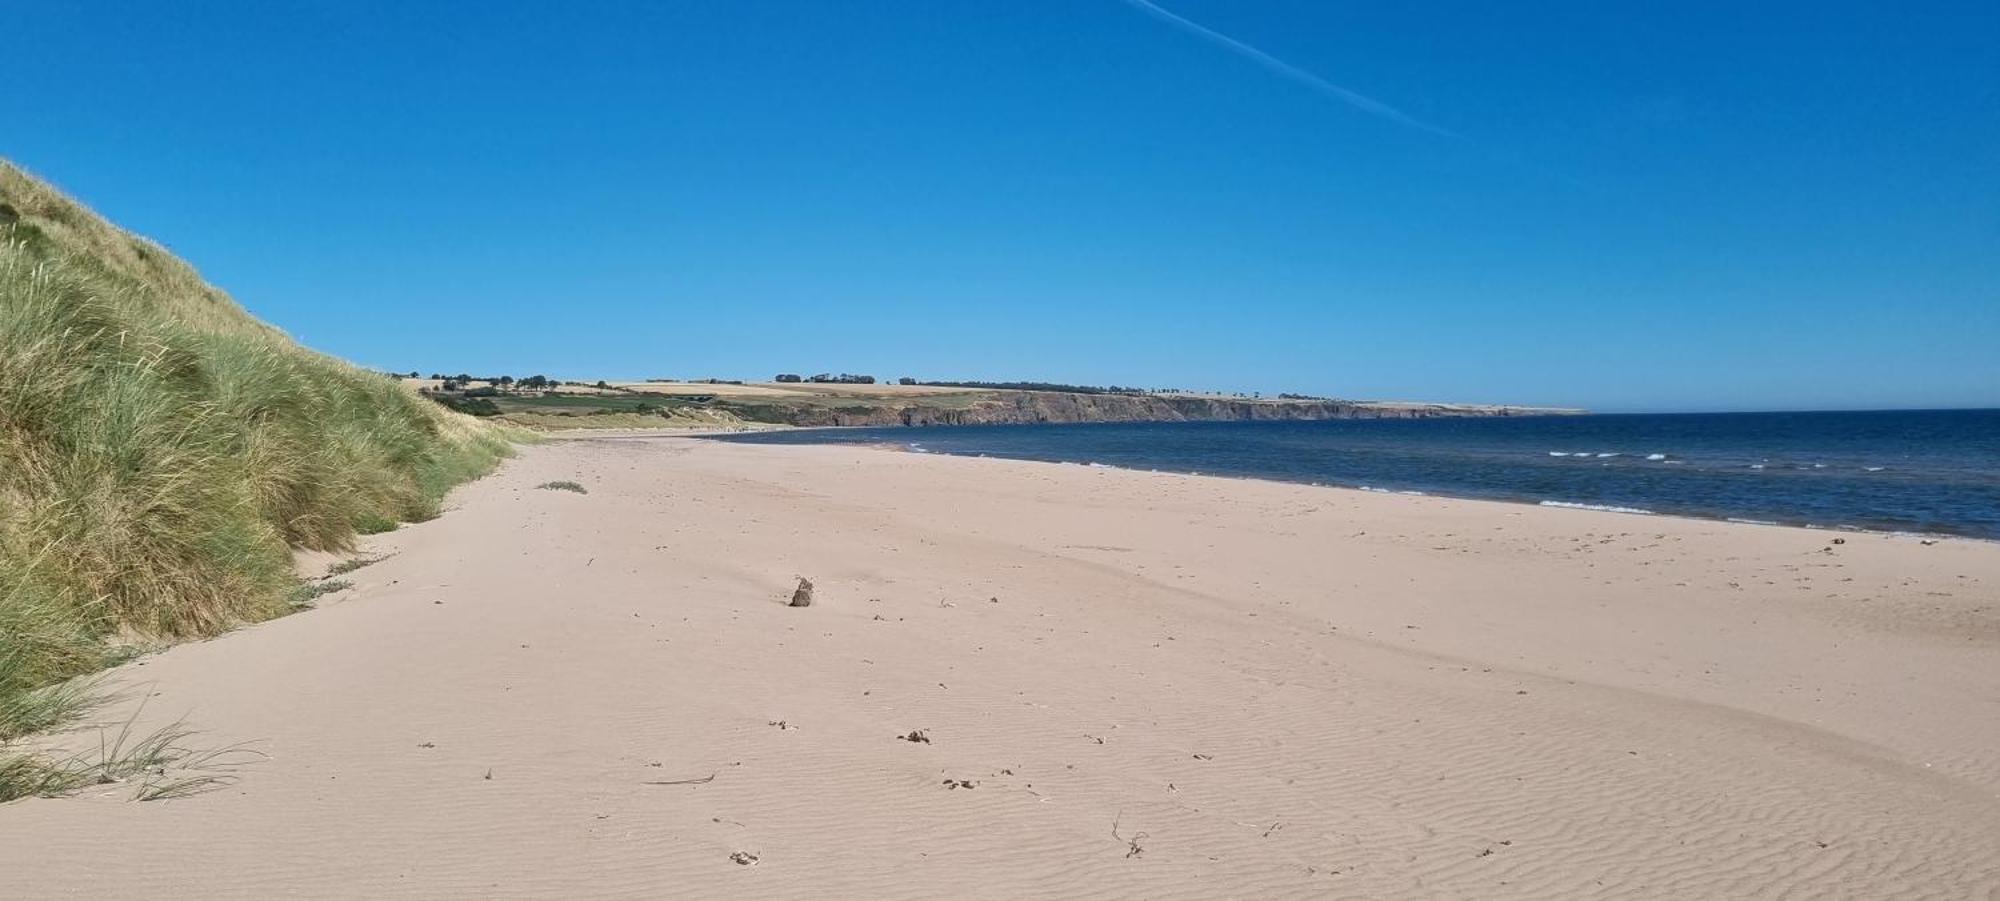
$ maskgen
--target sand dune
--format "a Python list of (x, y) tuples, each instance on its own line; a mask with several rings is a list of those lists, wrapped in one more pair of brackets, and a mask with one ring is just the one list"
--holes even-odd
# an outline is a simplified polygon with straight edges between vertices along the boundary
[[(609, 438), (536, 445), (496, 476), (462, 489), (446, 517), (376, 539), (386, 558), (316, 610), (148, 658), (115, 674), (147, 692), (146, 723), (186, 716), (212, 745), (251, 741), (267, 755), (230, 787), (187, 799), (138, 804), (121, 791), (0, 807), (8, 896), (655, 897), (1994, 897), (2000, 880), (2000, 545), (1831, 533), (854, 448), (734, 446), (681, 438)], [(817, 583), (813, 607), (784, 606), (799, 575)], [(576, 479), (588, 495), (533, 489), (549, 479)]]

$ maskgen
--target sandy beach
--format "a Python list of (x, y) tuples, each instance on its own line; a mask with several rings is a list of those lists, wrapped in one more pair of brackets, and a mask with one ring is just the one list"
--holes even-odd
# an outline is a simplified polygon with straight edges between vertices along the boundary
[[(260, 751), (226, 787), (188, 798), (135, 804), (122, 786), (0, 807), (8, 897), (863, 897), (1968, 898), (2000, 895), (2000, 546), (1535, 507), (1077, 466), (929, 456), (855, 447), (752, 447), (677, 437), (600, 437), (532, 445), (495, 475), (458, 490), (443, 517), (366, 540), (376, 562), (312, 610), (141, 659), (109, 674), (132, 697), (95, 717), (158, 726), (183, 718), (203, 745)], [(816, 584), (812, 607), (785, 606), (800, 576)], [(579, 481), (588, 494), (535, 489), (548, 480)], [(95, 747), (93, 729), (58, 738)]]

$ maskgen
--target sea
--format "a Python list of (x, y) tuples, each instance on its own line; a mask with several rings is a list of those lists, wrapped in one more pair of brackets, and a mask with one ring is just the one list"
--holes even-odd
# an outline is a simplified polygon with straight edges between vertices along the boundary
[(1277, 422), (1103, 423), (814, 429), (739, 434), (723, 439), (762, 444), (898, 444), (912, 451), (1276, 480), (1378, 491), (1491, 499), (1543, 505), (1832, 528), (1951, 535), (2000, 541), (2000, 410), (1652, 414)]

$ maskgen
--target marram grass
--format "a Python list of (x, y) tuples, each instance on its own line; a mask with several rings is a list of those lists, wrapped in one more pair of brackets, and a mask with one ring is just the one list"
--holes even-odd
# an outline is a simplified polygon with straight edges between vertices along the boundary
[(346, 550), (358, 531), (433, 517), (447, 490), (490, 469), (511, 450), (508, 435), (404, 391), (395, 381), (301, 347), (252, 316), (159, 246), (122, 231), (9, 164), (0, 160), (0, 742), (60, 724), (62, 711), (78, 705), (48, 687), (107, 665), (123, 647), (205, 636), (292, 610), (292, 549)]

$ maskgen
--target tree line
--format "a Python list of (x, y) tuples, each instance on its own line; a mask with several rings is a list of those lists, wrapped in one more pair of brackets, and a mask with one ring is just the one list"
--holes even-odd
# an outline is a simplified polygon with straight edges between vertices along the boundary
[[(822, 373), (804, 377), (793, 373), (780, 373), (773, 380), (780, 383), (799, 383), (803, 382), (841, 384), (874, 384), (878, 381), (874, 376), (843, 373), (837, 374)], [(912, 384), (912, 380), (901, 380), (903, 384)]]

